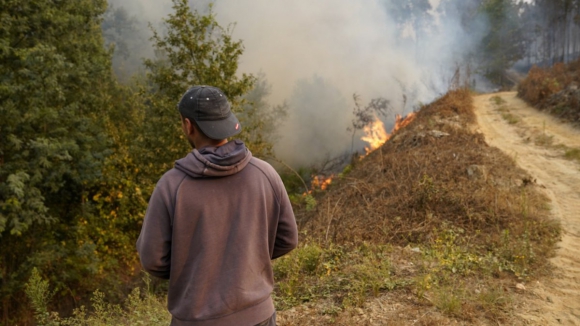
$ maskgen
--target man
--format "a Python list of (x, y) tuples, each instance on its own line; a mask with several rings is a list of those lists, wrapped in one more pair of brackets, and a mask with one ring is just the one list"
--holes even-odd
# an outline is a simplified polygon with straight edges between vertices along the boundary
[(171, 325), (219, 326), (224, 325), (275, 325), (275, 312), (271, 294), (274, 282), (271, 260), (286, 254), (296, 247), (298, 239), (295, 219), (288, 196), (279, 175), (268, 163), (253, 157), (242, 141), (236, 140), (228, 142), (227, 138), (238, 134), (241, 130), (240, 123), (231, 111), (229, 101), (220, 89), (208, 86), (195, 86), (186, 91), (178, 105), (183, 130), (193, 149), (186, 157), (175, 162), (175, 167), (164, 174), (157, 184), (151, 197), (137, 245), (143, 268), (152, 275), (169, 280), (168, 308), (172, 316)]

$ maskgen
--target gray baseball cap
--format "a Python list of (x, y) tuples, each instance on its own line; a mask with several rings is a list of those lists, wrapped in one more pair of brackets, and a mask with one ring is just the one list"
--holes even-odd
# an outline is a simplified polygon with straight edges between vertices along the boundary
[(185, 92), (178, 104), (178, 108), (181, 114), (186, 118), (193, 119), (205, 135), (212, 139), (221, 140), (241, 133), (241, 126), (239, 121), (231, 110), (231, 106), (225, 94), (218, 87), (198, 85), (192, 87)]

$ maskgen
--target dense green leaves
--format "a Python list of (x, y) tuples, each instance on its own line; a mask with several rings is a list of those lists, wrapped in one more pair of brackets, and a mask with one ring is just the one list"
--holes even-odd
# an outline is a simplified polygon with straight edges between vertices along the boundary
[(98, 272), (100, 259), (95, 251), (96, 245), (89, 233), (94, 232), (82, 226), (82, 221), (91, 218), (93, 209), (87, 199), (88, 193), (101, 178), (104, 159), (110, 154), (110, 143), (101, 116), (105, 116), (111, 107), (109, 92), (114, 83), (110, 67), (110, 54), (103, 45), (99, 19), (106, 9), (106, 0), (62, 0), (58, 1), (0, 1), (0, 122), (0, 258), (0, 294), (3, 323), (8, 323), (8, 313), (16, 317), (22, 304), (20, 300), (22, 285), (32, 266), (58, 277), (57, 286), (61, 290)]
[(153, 38), (159, 57), (155, 60), (146, 60), (145, 64), (150, 70), (149, 76), (151, 80), (158, 88), (158, 93), (178, 99), (189, 86), (196, 84), (203, 84), (215, 86), (223, 90), (225, 94), (235, 102), (240, 96), (244, 94), (252, 87), (254, 77), (243, 74), (240, 79), (236, 76), (239, 58), (243, 51), (242, 41), (233, 41), (231, 35), (231, 30), (222, 28), (217, 22), (211, 9), (208, 14), (203, 15), (196, 11), (191, 11), (187, 0), (173, 0), (175, 12), (165, 20), (167, 31), (165, 36), (162, 36), (155, 30)]
[(98, 111), (102, 109), (103, 99), (99, 93), (99, 82), (109, 78), (108, 57), (102, 46), (97, 18), (105, 8), (105, 1), (60, 1), (58, 5), (37, 1), (7, 1), (2, 6), (2, 19), (4, 28), (0, 32), (3, 46), (0, 59), (3, 63), (0, 67), (0, 119), (2, 123), (0, 138), (10, 141), (1, 143), (0, 162), (0, 179), (3, 185), (0, 189), (0, 232), (6, 231), (18, 236), (36, 222), (47, 222), (51, 216), (50, 208), (44, 197), (49, 193), (57, 193), (69, 182), (79, 185), (98, 178), (100, 162), (106, 149), (102, 130), (92, 119)]
[(210, 7), (207, 16), (190, 10), (185, 0), (174, 1), (174, 13), (166, 19), (166, 31), (153, 37), (157, 58), (144, 62), (149, 74), (131, 86), (120, 86), (111, 73), (111, 52), (103, 42), (103, 32), (121, 54), (129, 49), (112, 26), (122, 25), (128, 33), (132, 31), (134, 20), (121, 9), (108, 12), (106, 24), (101, 24), (107, 6), (105, 0), (17, 1), (0, 0), (0, 230), (0, 323), (7, 324), (15, 321), (25, 309), (22, 286), (34, 266), (56, 286), (56, 296), (73, 298), (103, 286), (121, 288), (118, 283), (130, 276), (137, 261), (134, 245), (149, 197), (159, 177), (191, 149), (181, 133), (176, 105), (184, 90), (197, 83), (219, 86), (229, 97), (244, 126), (242, 137), (257, 156), (271, 153), (271, 144), (267, 141), (285, 110), (284, 106), (271, 107), (264, 100), (270, 91), (264, 76), (257, 85), (255, 77), (237, 73), (239, 58), (243, 51), (242, 41), (232, 41), (231, 30), (218, 25)]

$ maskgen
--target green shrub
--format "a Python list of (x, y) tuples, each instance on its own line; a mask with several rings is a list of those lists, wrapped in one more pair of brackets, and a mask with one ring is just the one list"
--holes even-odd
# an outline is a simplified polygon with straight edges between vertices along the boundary
[(308, 243), (296, 249), (289, 254), (275, 261), (274, 266), (275, 277), (278, 283), (278, 288), (275, 293), (276, 306), (280, 309), (285, 309), (301, 303), (323, 298), (331, 298), (339, 304), (341, 308), (362, 306), (369, 296), (377, 296), (382, 292), (392, 290), (409, 282), (392, 277), (392, 268), (388, 254), (390, 249), (386, 246), (363, 243), (357, 247), (347, 246), (338, 246), (331, 244), (324, 246), (318, 244)]
[[(26, 293), (35, 311), (35, 318), (38, 325), (49, 326), (76, 326), (80, 325), (89, 326), (132, 325), (165, 326), (170, 323), (171, 317), (166, 308), (165, 302), (148, 291), (142, 293), (140, 288), (134, 288), (123, 305), (107, 303), (104, 293), (99, 291), (93, 292), (90, 310), (83, 306), (74, 310), (72, 317), (61, 317), (57, 312), (49, 312), (47, 307), (52, 296), (48, 281), (42, 278), (37, 270), (34, 268), (26, 286)], [(145, 279), (146, 288), (149, 288), (150, 280), (146, 274)]]

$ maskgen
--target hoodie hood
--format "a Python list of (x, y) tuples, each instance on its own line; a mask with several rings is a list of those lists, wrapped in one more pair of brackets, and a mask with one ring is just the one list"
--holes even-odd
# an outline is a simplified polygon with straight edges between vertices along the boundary
[(218, 177), (222, 177), (234, 174), (242, 170), (248, 163), (252, 157), (252, 155), (243, 142), (239, 140), (235, 140), (218, 147), (206, 147), (199, 149), (195, 149), (185, 157), (175, 162), (175, 168), (185, 173), (193, 178)]

